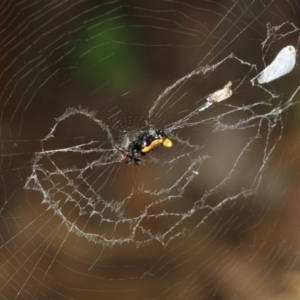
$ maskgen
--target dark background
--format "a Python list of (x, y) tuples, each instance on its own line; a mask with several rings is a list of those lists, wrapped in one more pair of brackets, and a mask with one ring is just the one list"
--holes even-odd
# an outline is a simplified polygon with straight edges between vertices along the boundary
[[(152, 1), (1, 1), (0, 46), (1, 195), (0, 214), (0, 294), (3, 299), (271, 299), (297, 299), (299, 295), (299, 252), (300, 248), (299, 165), (298, 94), (293, 95), (299, 85), (299, 66), (286, 76), (265, 86), (265, 90), (251, 85), (250, 80), (287, 45), (298, 46), (299, 4), (294, 1)], [(92, 217), (79, 195), (69, 190), (61, 177), (54, 177), (38, 174), (42, 187), (32, 186), (24, 190), (36, 162), (51, 173), (56, 170), (74, 166), (79, 169), (98, 159), (96, 154), (66, 152), (37, 159), (37, 154), (96, 141), (98, 147), (107, 149), (121, 144), (125, 131), (134, 133), (147, 129), (145, 120), (158, 128), (174, 128), (170, 133), (174, 148), (156, 150), (138, 168), (118, 162), (88, 170), (86, 187), (78, 183), (78, 191), (89, 193), (88, 187), (92, 186), (104, 200), (96, 206), (97, 213)], [(233, 97), (190, 118), (195, 126), (180, 125), (181, 118), (206, 103), (206, 96), (224, 86), (230, 79), (233, 83)], [(133, 233), (130, 224), (118, 222), (118, 216), (104, 210), (113, 203), (124, 204), (124, 218), (134, 218), (149, 208), (140, 228), (149, 230), (150, 234), (139, 231), (127, 241), (119, 242)], [(149, 118), (149, 111), (160, 94), (180, 78), (202, 67), (214, 65), (225, 60), (214, 70), (192, 76), (169, 97), (179, 101), (160, 101)], [(77, 115), (63, 122), (58, 119), (69, 107), (96, 112), (95, 117)], [(84, 232), (94, 233), (99, 239), (80, 236), (71, 228), (73, 223)], [(106, 131), (94, 123), (95, 119), (103, 121), (109, 128), (115, 145), (110, 142)], [(187, 214), (193, 207), (196, 211), (178, 223), (173, 214)], [(170, 188), (164, 196), (147, 194), (146, 190), (159, 191)], [(199, 174), (185, 185), (185, 179), (193, 174), (189, 169), (191, 165)], [(215, 129), (220, 115), (220, 123), (233, 126), (229, 130)], [(46, 137), (55, 124), (59, 124), (54, 137)], [(89, 214), (79, 217), (81, 204)], [(181, 177), (177, 190), (169, 187)], [(41, 193), (41, 189), (48, 191), (51, 202)], [(102, 220), (101, 216), (115, 221), (112, 225)], [(133, 190), (134, 194), (129, 201), (123, 201)], [(187, 141), (204, 149), (189, 147)], [(226, 59), (232, 52), (238, 59)], [(65, 201), (70, 194), (75, 202)], [(243, 150), (250, 140), (252, 145)], [(150, 240), (151, 234), (159, 238)], [(63, 215), (70, 223), (61, 220)], [(244, 125), (239, 120), (249, 120)]]

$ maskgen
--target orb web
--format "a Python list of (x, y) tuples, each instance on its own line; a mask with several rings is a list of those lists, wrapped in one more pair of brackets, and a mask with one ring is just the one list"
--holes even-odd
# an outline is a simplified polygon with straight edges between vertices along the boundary
[[(77, 0), (72, 2), (42, 1), (4, 1), (1, 5), (1, 105), (1, 245), (0, 295), (5, 299), (85, 299), (89, 298), (118, 299), (291, 299), (297, 295), (298, 261), (300, 245), (297, 230), (299, 211), (297, 204), (299, 175), (299, 135), (297, 123), (299, 88), (297, 55), (281, 57), (285, 48), (298, 52), (300, 7), (296, 1), (209, 1), (105, 1), (101, 3)], [(159, 143), (144, 155), (139, 154), (140, 165), (126, 164), (126, 157), (134, 141), (144, 132), (152, 133), (163, 129), (173, 146), (165, 147)]]

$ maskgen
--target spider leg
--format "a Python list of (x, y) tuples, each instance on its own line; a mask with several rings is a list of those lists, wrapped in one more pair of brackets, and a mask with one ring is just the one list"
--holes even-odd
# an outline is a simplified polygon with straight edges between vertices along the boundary
[(133, 161), (133, 165), (138, 166), (141, 162), (141, 160), (137, 158), (134, 158)]

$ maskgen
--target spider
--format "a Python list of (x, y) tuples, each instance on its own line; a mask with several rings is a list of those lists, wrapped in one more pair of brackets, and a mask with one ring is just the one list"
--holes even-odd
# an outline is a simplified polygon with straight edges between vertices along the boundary
[(169, 139), (167, 137), (163, 130), (159, 129), (161, 130), (156, 130), (153, 132), (143, 132), (139, 134), (135, 140), (131, 143), (127, 152), (128, 153), (124, 153), (126, 156), (125, 162), (128, 164), (130, 163), (136, 166), (140, 164), (141, 160), (137, 156), (143, 155), (144, 156), (149, 152), (153, 150), (157, 145), (161, 144), (165, 147), (172, 147), (172, 141)]

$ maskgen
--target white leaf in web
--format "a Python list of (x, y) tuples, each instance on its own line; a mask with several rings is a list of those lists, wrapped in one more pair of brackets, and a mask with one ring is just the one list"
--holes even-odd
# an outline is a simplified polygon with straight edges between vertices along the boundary
[[(280, 51), (270, 65), (267, 66), (260, 74), (257, 80), (258, 80), (259, 85), (260, 84), (268, 83), (289, 73), (292, 71), (295, 65), (296, 61), (296, 49), (292, 46), (286, 46)], [(252, 79), (253, 80), (256, 78)]]

